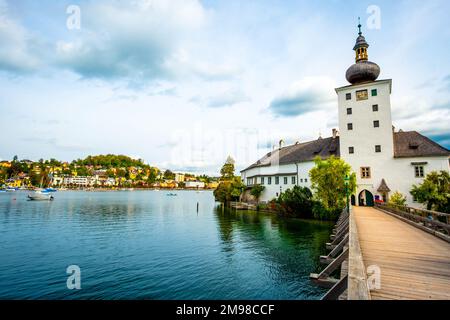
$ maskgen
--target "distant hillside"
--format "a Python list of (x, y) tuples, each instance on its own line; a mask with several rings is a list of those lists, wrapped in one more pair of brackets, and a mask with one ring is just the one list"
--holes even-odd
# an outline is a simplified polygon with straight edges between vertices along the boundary
[(89, 156), (84, 159), (80, 159), (73, 161), (73, 164), (79, 165), (90, 166), (101, 166), (104, 168), (109, 168), (132, 167), (150, 167), (144, 163), (142, 159), (136, 160), (124, 155), (115, 155), (109, 154), (107, 155), (103, 155)]

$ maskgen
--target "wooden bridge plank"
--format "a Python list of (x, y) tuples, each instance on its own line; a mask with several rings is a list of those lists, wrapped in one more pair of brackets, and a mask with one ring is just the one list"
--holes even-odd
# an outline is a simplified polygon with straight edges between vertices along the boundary
[(372, 299), (450, 299), (450, 244), (447, 242), (374, 208), (360, 207), (353, 207), (362, 255), (365, 266), (378, 265), (381, 270), (381, 288), (377, 290), (371, 290)]

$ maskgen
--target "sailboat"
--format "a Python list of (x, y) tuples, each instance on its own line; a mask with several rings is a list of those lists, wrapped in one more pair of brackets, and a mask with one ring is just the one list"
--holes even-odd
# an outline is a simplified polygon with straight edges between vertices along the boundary
[(28, 199), (34, 201), (50, 201), (54, 200), (54, 198), (51, 194), (45, 193), (44, 193), (41, 191), (37, 191), (30, 195), (29, 193), (28, 198)]
[(29, 200), (38, 201), (50, 201), (54, 200), (53, 194), (52, 196), (51, 193), (53, 193), (57, 190), (53, 191), (55, 189), (49, 188), (43, 189), (42, 186), (44, 177), (42, 177), (40, 183), (40, 188), (37, 190), (32, 194), (28, 194), (28, 196), (27, 196)]

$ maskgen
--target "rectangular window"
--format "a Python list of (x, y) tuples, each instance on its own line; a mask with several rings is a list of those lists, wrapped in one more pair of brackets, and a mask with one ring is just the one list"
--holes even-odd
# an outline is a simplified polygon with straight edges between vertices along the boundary
[(296, 183), (296, 177), (292, 177), (291, 180), (291, 182), (294, 186)]
[(272, 177), (268, 177), (268, 185), (271, 185), (272, 183)]
[(377, 89), (373, 89), (371, 90), (371, 94), (374, 98), (374, 96), (377, 96)]
[(358, 90), (360, 91), (356, 91), (356, 99), (357, 101), (366, 100), (368, 99), (368, 91), (366, 90)]
[(347, 129), (349, 130), (353, 130), (353, 124), (352, 123), (348, 123), (347, 125)]
[(373, 112), (378, 112), (378, 105), (373, 105), (372, 108)]
[(284, 177), (284, 184), (286, 185), (288, 182), (288, 178), (286, 177)]
[(303, 183), (303, 179), (300, 179), (300, 182)]
[(309, 182), (308, 181), (305, 177), (305, 183)]
[(415, 177), (418, 178), (423, 178), (424, 176), (424, 167), (422, 166), (415, 166)]
[(351, 115), (352, 113), (352, 108), (347, 108), (347, 115)]
[(351, 93), (347, 93), (346, 96), (346, 100), (351, 100)]
[(379, 120), (375, 120), (374, 122), (373, 120), (373, 124), (375, 128), (376, 128), (380, 127), (380, 123)]
[(361, 178), (364, 179), (369, 179), (371, 176), (370, 167), (361, 167)]
[(263, 177), (261, 177), (261, 185), (264, 185), (265, 181), (264, 182), (265, 178)]
[(354, 154), (354, 147), (349, 147), (349, 154)]
[(375, 148), (375, 152), (380, 153), (381, 151), (381, 145), (376, 145)]
[(275, 177), (275, 184), (278, 185), (279, 183), (279, 177)]

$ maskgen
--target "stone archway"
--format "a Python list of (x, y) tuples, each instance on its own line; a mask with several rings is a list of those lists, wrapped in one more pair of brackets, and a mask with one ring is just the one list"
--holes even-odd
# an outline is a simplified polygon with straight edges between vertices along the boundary
[(358, 199), (358, 205), (361, 206), (373, 206), (374, 204), (374, 199), (373, 195), (370, 191), (366, 190), (362, 190), (359, 194)]

